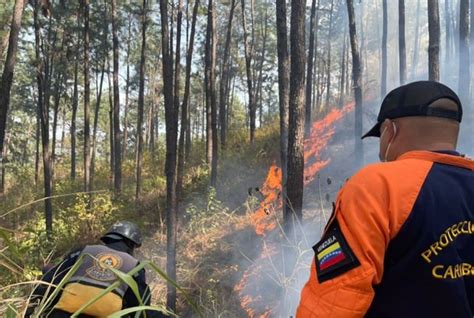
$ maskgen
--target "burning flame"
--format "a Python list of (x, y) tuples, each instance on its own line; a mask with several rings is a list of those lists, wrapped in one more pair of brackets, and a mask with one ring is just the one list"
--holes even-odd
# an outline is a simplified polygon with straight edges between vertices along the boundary
[[(311, 183), (316, 177), (318, 172), (330, 163), (330, 159), (322, 159), (321, 155), (328, 145), (335, 132), (335, 123), (342, 119), (345, 115), (353, 110), (355, 105), (354, 103), (350, 103), (341, 109), (333, 109), (322, 119), (314, 122), (312, 126), (310, 136), (304, 141), (304, 160), (305, 164), (304, 175), (304, 182), (305, 186)], [(259, 284), (255, 284), (254, 279), (261, 280), (264, 273), (264, 264), (268, 263), (272, 263), (272, 257), (278, 253), (276, 247), (270, 247), (264, 242), (261, 255), (243, 274), (242, 278), (234, 288), (239, 295), (242, 307), (250, 318), (267, 318), (271, 316), (272, 312), (272, 308), (269, 302), (263, 299), (264, 292), (259, 292)], [(281, 196), (282, 188), (282, 171), (274, 162), (269, 169), (266, 179), (262, 187), (258, 190), (264, 197), (258, 210), (252, 214), (251, 219), (255, 229), (256, 234), (262, 237), (274, 230), (277, 226), (277, 222), (273, 212), (277, 209), (282, 207), (282, 200)], [(254, 283), (250, 285), (250, 281)]]

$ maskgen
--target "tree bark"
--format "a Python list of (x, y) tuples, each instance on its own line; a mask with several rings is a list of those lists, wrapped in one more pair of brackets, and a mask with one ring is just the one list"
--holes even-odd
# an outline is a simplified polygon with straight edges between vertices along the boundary
[[(175, 176), (176, 172), (177, 133), (177, 116), (173, 100), (173, 66), (170, 51), (170, 38), (168, 24), (168, 0), (160, 0), (162, 50), (163, 61), (162, 65), (163, 69), (163, 80), (166, 128), (166, 159), (165, 168), (167, 183), (166, 217), (167, 225), (167, 274), (172, 280), (176, 281), (176, 251), (177, 213), (176, 208), (177, 204), (176, 189), (176, 180)], [(167, 307), (171, 310), (176, 311), (176, 289), (173, 285), (168, 283), (167, 288)]]
[(3, 147), (2, 153), (1, 172), (0, 194), (2, 197), (5, 193), (6, 173), (6, 164), (8, 160), (7, 158), (8, 152), (9, 143), (10, 139), (8, 135), (6, 135), (5, 140)]
[(224, 54), (222, 59), (221, 72), (221, 76), (219, 94), (219, 104), (220, 108), (219, 111), (220, 133), (220, 141), (222, 149), (225, 149), (226, 143), (227, 130), (226, 115), (227, 110), (226, 99), (227, 101), (226, 86), (228, 85), (229, 75), (229, 64), (230, 48), (232, 36), (232, 27), (235, 5), (236, 7), (236, 0), (232, 0), (230, 7), (229, 18), (228, 20), (226, 37), (224, 50)]
[[(313, 69), (314, 55), (315, 41), (314, 39), (316, 31), (316, 23), (317, 25), (316, 16), (316, 0), (312, 0), (310, 22), (310, 28), (309, 47), (307, 68), (306, 83), (306, 92), (305, 115), (305, 139), (310, 135), (311, 129), (312, 120), (311, 116), (312, 104), (312, 91), (313, 85), (312, 81), (313, 77)], [(318, 10), (319, 8), (319, 0), (318, 1)]]
[(139, 81), (138, 111), (137, 130), (137, 142), (136, 165), (136, 185), (135, 198), (137, 202), (140, 199), (142, 183), (141, 185), (141, 179), (143, 148), (143, 124), (144, 102), (145, 75), (146, 51), (146, 41), (147, 17), (147, 0), (143, 0), (142, 11), (142, 35), (141, 54), (140, 58)]
[(438, 0), (427, 0), (428, 4), (428, 16), (429, 38), (429, 46), (428, 50), (429, 60), (429, 80), (435, 81), (439, 81), (440, 77), (439, 66), (439, 53), (440, 33), (439, 10)]
[(218, 140), (217, 117), (216, 74), (217, 48), (216, 20), (216, 8), (214, 4), (214, 0), (209, 0), (209, 11), (211, 26), (212, 41), (211, 50), (211, 75), (210, 81), (211, 97), (211, 109), (212, 131), (212, 149), (211, 172), (211, 181), (210, 185), (215, 188), (217, 187), (217, 178), (218, 156)]
[(37, 0), (34, 1), (34, 19), (35, 41), (35, 56), (37, 63), (36, 77), (38, 90), (38, 110), (40, 118), (41, 128), (42, 150), (44, 181), (45, 211), (45, 221), (48, 238), (51, 238), (52, 230), (53, 212), (52, 201), (50, 198), (52, 194), (51, 173), (51, 160), (49, 146), (49, 110), (45, 101), (44, 90), (45, 86), (43, 80), (43, 67), (44, 69), (43, 61), (40, 55), (40, 28), (38, 18), (39, 4)]
[(241, 0), (242, 21), (243, 29), (243, 36), (245, 57), (246, 71), (247, 79), (247, 83), (249, 110), (250, 141), (252, 143), (254, 142), (255, 134), (256, 110), (254, 97), (255, 97), (254, 91), (254, 87), (253, 79), (254, 77), (251, 64), (252, 64), (253, 46), (249, 48), (248, 41), (247, 23), (246, 19), (245, 10), (245, 0)]
[[(105, 67), (106, 59), (105, 56), (102, 65), (101, 74), (98, 88), (98, 92), (96, 104), (95, 109), (93, 127), (92, 146), (92, 150), (90, 170), (91, 190), (93, 190), (95, 171), (96, 150), (97, 146), (97, 138), (98, 122), (100, 113), (100, 109), (102, 96), (103, 84), (105, 72)], [(107, 51), (103, 53), (108, 54)]]
[(331, 0), (330, 12), (329, 23), (328, 39), (327, 44), (328, 42), (327, 57), (327, 61), (326, 92), (326, 98), (325, 105), (327, 110), (329, 110), (330, 106), (331, 86), (331, 75), (330, 77), (331, 69), (331, 52), (332, 46), (331, 42), (332, 38), (333, 23), (334, 5), (334, 0)]
[[(277, 35), (278, 70), (279, 104), (280, 130), (280, 159), (282, 170), (282, 181), (283, 191), (285, 191), (286, 186), (287, 172), (288, 135), (288, 128), (289, 88), (290, 64), (288, 48), (287, 12), (286, 4), (286, 0), (276, 0), (276, 13)], [(286, 198), (286, 194), (283, 193), (283, 198)], [(289, 219), (289, 215), (284, 218)]]
[(72, 114), (70, 131), (71, 137), (71, 167), (70, 176), (71, 180), (75, 180), (76, 176), (76, 121), (78, 105), (78, 58), (79, 57), (75, 56), (74, 73), (73, 95), (72, 106)]
[(200, 0), (195, 0), (192, 17), (191, 29), (186, 59), (185, 83), (184, 94), (182, 103), (181, 120), (181, 128), (179, 138), (178, 156), (177, 179), (177, 196), (179, 197), (182, 191), (182, 186), (184, 170), (185, 158), (185, 140), (186, 134), (189, 130), (188, 112), (189, 104), (189, 100), (191, 84), (191, 73), (192, 61), (194, 46), (194, 42), (196, 27), (197, 16)]
[(84, 59), (83, 63), (84, 67), (83, 69), (84, 75), (84, 191), (88, 192), (91, 191), (90, 168), (91, 163), (90, 152), (90, 75), (89, 56), (90, 52), (89, 41), (90, 36), (89, 21), (89, 0), (84, 0), (83, 4), (84, 6)]
[(338, 103), (340, 108), (342, 108), (344, 104), (345, 90), (345, 81), (347, 69), (346, 61), (347, 41), (347, 30), (346, 25), (345, 23), (343, 34), (343, 46), (341, 58), (341, 74), (339, 90), (340, 92), (339, 98), (339, 102)]
[(127, 47), (126, 58), (126, 80), (125, 95), (124, 118), (124, 134), (123, 143), (122, 156), (122, 160), (126, 159), (128, 143), (128, 117), (129, 101), (130, 79), (130, 53), (131, 47), (130, 49), (131, 39), (131, 25), (132, 19), (129, 14), (128, 29)]
[(114, 168), (114, 188), (117, 193), (121, 191), (121, 143), (120, 120), (120, 110), (119, 75), (119, 50), (118, 27), (117, 25), (118, 21), (116, 6), (116, 0), (112, 0), (112, 22), (113, 44), (113, 93), (114, 97), (113, 101), (114, 105), (113, 110), (114, 138), (114, 161), (115, 159)]
[(362, 83), (361, 78), (362, 72), (361, 68), (358, 42), (354, 11), (353, 0), (346, 0), (349, 20), (349, 27), (352, 57), (353, 84), (355, 99), (355, 162), (358, 167), (363, 164), (363, 146), (361, 138), (362, 134)]
[(406, 58), (405, 23), (405, 0), (399, 0), (399, 61), (400, 83), (401, 85), (405, 84), (406, 80)]
[(5, 136), (6, 127), (8, 112), (10, 101), (10, 93), (13, 81), (14, 69), (16, 62), (16, 57), (18, 46), (18, 40), (21, 27), (21, 22), (25, 4), (25, 0), (16, 0), (13, 10), (13, 14), (10, 31), (8, 49), (0, 84), (0, 149), (3, 149), (3, 144)]
[(287, 199), (285, 206), (285, 226), (290, 230), (295, 230), (296, 218), (302, 220), (303, 187), (304, 185), (304, 119), (305, 115), (304, 111), (305, 101), (305, 62), (306, 58), (305, 53), (305, 0), (291, 0), (291, 27), (290, 36), (291, 58), (290, 81), (289, 120), (288, 154), (287, 173), (287, 185), (286, 189)]
[(464, 105), (468, 105), (470, 94), (470, 63), (469, 40), (469, 0), (460, 0), (459, 37), (460, 46), (459, 53), (459, 94), (462, 101)]
[[(388, 19), (387, 4), (387, 0), (383, 0), (383, 22), (382, 45), (382, 61), (381, 84), (381, 98), (384, 98), (386, 94), (387, 78), (387, 39)], [(427, 0), (428, 2), (431, 0)]]

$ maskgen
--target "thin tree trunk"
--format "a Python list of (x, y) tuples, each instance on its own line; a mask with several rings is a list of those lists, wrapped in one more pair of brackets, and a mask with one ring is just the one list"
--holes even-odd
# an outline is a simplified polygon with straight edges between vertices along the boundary
[(328, 39), (327, 41), (328, 45), (327, 54), (327, 71), (326, 82), (327, 80), (326, 89), (326, 100), (325, 105), (327, 110), (329, 110), (330, 106), (331, 88), (331, 52), (332, 46), (331, 42), (332, 38), (333, 23), (334, 5), (334, 0), (331, 0), (329, 23)]
[(341, 58), (341, 74), (339, 92), (340, 90), (339, 103), (338, 102), (339, 106), (341, 109), (344, 105), (345, 89), (345, 81), (347, 69), (346, 61), (347, 41), (347, 28), (345, 23), (343, 34), (343, 46)]
[(245, 0), (241, 0), (242, 21), (244, 36), (244, 44), (245, 60), (246, 68), (247, 82), (249, 110), (250, 138), (250, 142), (253, 143), (255, 136), (255, 124), (256, 110), (254, 97), (255, 97), (253, 84), (253, 80), (254, 76), (252, 70), (251, 63), (252, 65), (252, 56), (253, 46), (248, 47), (248, 39), (247, 24), (245, 12)]
[[(383, 22), (382, 45), (382, 62), (381, 85), (381, 98), (384, 98), (386, 94), (387, 84), (387, 39), (388, 19), (387, 4), (387, 0), (383, 0)], [(427, 0), (428, 2), (431, 0)]]
[(137, 141), (136, 166), (136, 187), (135, 198), (137, 202), (140, 199), (141, 191), (141, 179), (143, 144), (143, 127), (144, 99), (145, 78), (146, 48), (146, 43), (147, 15), (147, 0), (143, 0), (142, 13), (142, 32), (141, 55), (140, 59), (139, 82), (138, 111), (137, 130)]
[[(39, 108), (37, 108), (36, 115), (36, 120), (35, 147), (35, 186), (37, 187), (38, 185), (40, 169), (40, 162), (39, 164), (40, 156), (40, 148), (41, 128), (40, 117)], [(35, 105), (38, 105), (38, 100), (35, 100)]]
[(5, 136), (7, 118), (10, 101), (10, 93), (13, 81), (14, 69), (16, 62), (16, 57), (18, 45), (18, 39), (21, 26), (21, 22), (26, 0), (16, 0), (13, 10), (13, 14), (10, 31), (8, 49), (0, 84), (0, 149), (3, 149), (3, 144)]
[(217, 184), (217, 177), (218, 155), (218, 141), (217, 118), (217, 107), (216, 84), (216, 72), (217, 50), (216, 18), (216, 9), (213, 0), (209, 0), (209, 6), (208, 8), (210, 17), (211, 27), (210, 31), (212, 36), (211, 53), (210, 87), (211, 99), (212, 142), (212, 149), (211, 172), (211, 186), (216, 188)]
[[(415, 43), (413, 53), (413, 57), (411, 75), (411, 79), (413, 80), (417, 77), (416, 71), (418, 62), (419, 52), (419, 45), (420, 15), (420, 4), (421, 0), (417, 0), (416, 18), (415, 37)], [(445, 12), (449, 15), (449, 10)], [(447, 55), (448, 55), (449, 50), (446, 51)], [(447, 33), (447, 38), (449, 38), (448, 35), (450, 33)], [(449, 25), (449, 23), (446, 24)], [(448, 32), (448, 27), (447, 30)]]
[(100, 112), (101, 100), (102, 96), (103, 84), (105, 72), (105, 65), (106, 61), (105, 56), (102, 63), (102, 67), (100, 80), (98, 88), (98, 92), (95, 110), (94, 117), (93, 127), (92, 148), (91, 163), (90, 168), (91, 190), (93, 189), (95, 170), (96, 151), (97, 145), (97, 135), (98, 123)]
[(460, 15), (459, 22), (460, 20), (459, 31), (460, 31), (459, 36), (460, 47), (459, 54), (459, 94), (461, 99), (466, 106), (469, 102), (470, 92), (470, 69), (469, 34), (469, 0), (460, 0)]
[(353, 86), (354, 87), (355, 103), (355, 162), (358, 167), (363, 163), (363, 145), (360, 137), (362, 136), (362, 87), (361, 78), (362, 72), (361, 68), (358, 42), (353, 3), (353, 0), (347, 0), (347, 6), (349, 21), (349, 27), (352, 55)]
[(126, 159), (128, 143), (128, 117), (129, 101), (130, 79), (130, 59), (131, 29), (131, 25), (132, 19), (130, 15), (129, 16), (128, 27), (126, 61), (126, 81), (125, 94), (124, 117), (124, 133), (122, 153), (122, 160)]
[(38, 90), (38, 110), (40, 118), (41, 128), (42, 149), (43, 161), (44, 184), (45, 208), (45, 222), (48, 238), (51, 238), (52, 230), (53, 212), (52, 201), (50, 198), (52, 194), (51, 173), (51, 164), (49, 148), (49, 110), (46, 103), (45, 103), (43, 91), (45, 87), (43, 80), (43, 61), (40, 55), (40, 28), (38, 18), (39, 5), (37, 0), (35, 0), (34, 15), (35, 45), (35, 57), (38, 62), (37, 65), (36, 77)]
[(182, 191), (182, 186), (184, 170), (185, 158), (185, 137), (189, 130), (188, 112), (189, 104), (189, 100), (191, 84), (191, 72), (193, 52), (194, 46), (194, 42), (196, 27), (197, 16), (200, 0), (195, 0), (192, 17), (190, 38), (189, 40), (187, 53), (186, 60), (186, 66), (185, 83), (184, 94), (182, 103), (181, 120), (181, 128), (179, 138), (178, 155), (177, 178), (177, 195), (179, 198)]
[(74, 75), (72, 110), (72, 114), (70, 131), (71, 137), (71, 167), (70, 176), (73, 181), (76, 177), (76, 121), (78, 105), (78, 58), (79, 57), (75, 56)]
[(2, 155), (1, 170), (1, 177), (0, 190), (0, 194), (2, 197), (5, 193), (6, 170), (6, 164), (8, 160), (7, 157), (10, 138), (7, 134), (3, 145)]
[(230, 48), (232, 36), (232, 27), (235, 5), (236, 7), (236, 0), (232, 0), (230, 7), (229, 18), (227, 26), (227, 30), (225, 44), (223, 59), (222, 58), (221, 75), (219, 101), (220, 110), (219, 111), (220, 133), (221, 140), (220, 140), (222, 149), (225, 149), (226, 143), (227, 130), (226, 119), (227, 107), (226, 102), (227, 98), (226, 93), (226, 86), (228, 85), (229, 71), (229, 64)]
[(296, 218), (302, 220), (303, 187), (304, 185), (304, 143), (305, 91), (305, 17), (305, 0), (291, 0), (291, 30), (290, 35), (291, 59), (290, 82), (289, 117), (288, 159), (287, 168), (287, 185), (286, 190), (287, 200), (285, 206), (285, 225), (288, 231), (295, 230)]
[(90, 94), (89, 53), (89, 39), (90, 35), (89, 22), (89, 0), (84, 0), (84, 59), (83, 63), (84, 67), (83, 71), (84, 73), (84, 191), (88, 192), (91, 191), (90, 168), (91, 161), (90, 154)]
[[(309, 47), (307, 68), (306, 83), (306, 92), (305, 115), (305, 139), (310, 135), (311, 129), (312, 117), (311, 119), (312, 101), (312, 91), (313, 85), (312, 81), (313, 77), (312, 72), (313, 72), (314, 52), (315, 42), (314, 38), (317, 31), (316, 28), (316, 0), (312, 0), (311, 11), (310, 24), (310, 28)], [(319, 8), (319, 0), (317, 7)]]
[[(163, 69), (163, 80), (166, 127), (166, 158), (165, 169), (167, 181), (167, 201), (166, 205), (167, 237), (167, 274), (172, 280), (176, 281), (176, 258), (177, 212), (176, 208), (177, 204), (176, 189), (176, 164), (177, 142), (177, 115), (173, 100), (173, 66), (170, 51), (170, 47), (168, 23), (168, 0), (160, 0), (162, 51), (163, 61), (162, 65)], [(171, 311), (176, 311), (176, 288), (168, 282), (167, 287), (167, 306)]]
[[(285, 192), (287, 175), (288, 134), (288, 116), (289, 100), (290, 62), (288, 48), (287, 12), (286, 4), (286, 0), (276, 0), (276, 13), (277, 35), (278, 70), (279, 107), (280, 127), (280, 158), (282, 170), (282, 180), (283, 192)], [(287, 210), (285, 210), (285, 219), (289, 220), (289, 215), (286, 215)], [(286, 193), (283, 193), (281, 197), (286, 198)]]
[(51, 144), (52, 152), (51, 150), (52, 156), (51, 155), (52, 164), (52, 170), (53, 188), (54, 186), (54, 176), (56, 157), (57, 130), (59, 110), (60, 103), (62, 91), (61, 90), (62, 75), (59, 70), (56, 78), (55, 89), (54, 103), (53, 108), (53, 116), (52, 139), (52, 146)]
[(114, 101), (113, 113), (114, 135), (114, 158), (115, 162), (114, 165), (114, 188), (116, 192), (121, 192), (121, 146), (120, 117), (119, 84), (119, 50), (118, 27), (117, 25), (118, 21), (116, 6), (116, 0), (112, 0), (112, 22), (113, 44), (113, 86), (114, 96), (113, 103)]
[(107, 57), (108, 72), (107, 70), (108, 80), (108, 84), (109, 106), (109, 127), (110, 159), (110, 179), (112, 182), (115, 169), (114, 164), (115, 166), (115, 155), (114, 146), (115, 148), (114, 139), (114, 135), (113, 112), (113, 98), (111, 74), (110, 60)]
[(440, 32), (439, 11), (438, 0), (427, 0), (428, 4), (428, 14), (429, 36), (429, 46), (428, 50), (429, 60), (429, 80), (435, 81), (439, 81), (440, 77), (439, 68), (439, 52)]
[(406, 54), (405, 31), (405, 0), (399, 0), (399, 60), (400, 82), (401, 85), (405, 84), (406, 80)]

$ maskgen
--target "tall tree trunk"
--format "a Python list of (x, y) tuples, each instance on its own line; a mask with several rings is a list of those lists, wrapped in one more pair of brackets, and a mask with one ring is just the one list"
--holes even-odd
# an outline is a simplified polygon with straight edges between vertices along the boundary
[(114, 188), (116, 192), (121, 192), (121, 148), (120, 115), (119, 86), (119, 52), (118, 25), (118, 20), (116, 6), (116, 0), (112, 0), (112, 22), (113, 44), (113, 82), (114, 100), (113, 98), (114, 106), (113, 110), (114, 136), (114, 161), (115, 159), (114, 168)]
[[(277, 35), (278, 70), (279, 109), (280, 125), (280, 158), (282, 170), (282, 181), (283, 191), (285, 192), (287, 175), (287, 164), (288, 142), (288, 128), (289, 88), (290, 64), (288, 48), (287, 12), (286, 4), (286, 0), (276, 0), (276, 13)], [(284, 192), (282, 198), (287, 198)], [(289, 220), (289, 214), (284, 218)]]
[(74, 73), (73, 95), (72, 106), (72, 114), (70, 131), (71, 137), (71, 167), (70, 176), (73, 181), (76, 177), (76, 121), (78, 105), (78, 58), (79, 57), (75, 56)]
[[(101, 74), (98, 88), (98, 92), (96, 104), (95, 109), (93, 127), (92, 146), (92, 150), (90, 170), (91, 190), (93, 189), (95, 170), (96, 151), (97, 145), (97, 137), (98, 123), (100, 112), (101, 101), (102, 97), (103, 85), (106, 63), (106, 58), (104, 57), (101, 68)], [(108, 51), (103, 53), (108, 54)]]
[(51, 238), (52, 230), (53, 212), (52, 201), (50, 198), (52, 194), (51, 173), (51, 164), (49, 146), (49, 110), (44, 98), (44, 92), (45, 86), (43, 80), (43, 61), (40, 55), (40, 28), (38, 18), (39, 4), (37, 0), (35, 0), (34, 17), (35, 43), (35, 56), (37, 63), (36, 77), (38, 90), (38, 110), (40, 118), (41, 128), (42, 149), (44, 181), (45, 211), (45, 217), (46, 231), (49, 238)]
[(115, 169), (115, 154), (114, 133), (113, 106), (114, 108), (113, 101), (112, 83), (111, 76), (111, 70), (109, 57), (107, 57), (107, 61), (108, 69), (107, 73), (108, 77), (108, 86), (109, 108), (109, 139), (110, 147), (109, 145), (110, 151), (110, 180), (113, 181), (113, 177)]
[(360, 137), (362, 136), (362, 85), (361, 78), (362, 72), (361, 68), (358, 42), (354, 11), (353, 0), (346, 0), (349, 20), (349, 28), (351, 45), (352, 55), (353, 86), (354, 89), (355, 101), (355, 162), (358, 166), (362, 165), (363, 159), (363, 145)]
[(209, 11), (211, 26), (212, 41), (211, 48), (211, 76), (210, 80), (211, 104), (212, 135), (212, 149), (211, 172), (211, 181), (210, 185), (216, 189), (217, 183), (218, 152), (218, 140), (217, 117), (216, 75), (217, 47), (216, 20), (216, 8), (214, 4), (214, 0), (209, 0)]
[[(383, 6), (383, 22), (382, 45), (382, 62), (381, 85), (381, 98), (384, 98), (386, 94), (387, 84), (387, 41), (388, 17), (387, 0), (382, 0)], [(428, 2), (431, 0), (427, 0)]]
[(227, 106), (226, 103), (227, 96), (226, 95), (226, 86), (228, 85), (229, 77), (229, 63), (230, 49), (232, 34), (232, 27), (235, 5), (236, 7), (236, 0), (232, 0), (230, 7), (229, 17), (228, 21), (224, 52), (221, 68), (221, 76), (219, 94), (219, 108), (220, 136), (221, 140), (220, 141), (222, 149), (224, 149), (226, 145), (227, 128), (226, 121)]
[[(421, 0), (417, 0), (416, 18), (415, 29), (415, 40), (413, 54), (412, 67), (411, 74), (411, 78), (413, 81), (416, 77), (416, 71), (418, 62), (419, 52), (419, 46), (420, 14), (420, 4)], [(448, 37), (448, 32), (447, 34), (447, 39)], [(448, 55), (448, 50), (446, 52)], [(446, 24), (449, 25), (449, 23)]]
[(287, 168), (287, 185), (286, 189), (287, 199), (285, 206), (285, 225), (288, 231), (295, 230), (295, 218), (302, 220), (303, 187), (304, 183), (304, 142), (305, 90), (305, 62), (306, 58), (305, 53), (305, 0), (291, 0), (291, 22), (290, 41), (291, 59), (290, 82), (289, 117), (288, 159)]
[(205, 72), (206, 94), (207, 131), (208, 137), (208, 156), (210, 155), (209, 161), (211, 170), (211, 186), (215, 187), (216, 183), (217, 153), (217, 123), (215, 93), (215, 65), (216, 51), (215, 28), (214, 5), (213, 0), (209, 0), (208, 5), (207, 31), (206, 36), (205, 61)]
[(90, 170), (91, 159), (90, 156), (90, 91), (89, 55), (90, 53), (89, 40), (90, 36), (89, 21), (89, 0), (84, 0), (83, 4), (84, 6), (84, 59), (83, 63), (84, 67), (83, 71), (84, 73), (84, 191), (88, 192), (91, 191)]
[(8, 49), (0, 84), (0, 149), (3, 149), (3, 144), (5, 136), (6, 127), (10, 98), (10, 93), (13, 81), (14, 69), (16, 61), (16, 56), (18, 45), (18, 39), (21, 26), (21, 22), (26, 0), (16, 0), (13, 10), (13, 14), (10, 31)]
[(459, 38), (460, 43), (459, 58), (459, 94), (462, 101), (465, 105), (468, 105), (470, 94), (470, 69), (469, 34), (469, 0), (460, 0), (460, 13)]
[(255, 97), (254, 91), (254, 87), (253, 79), (254, 77), (251, 64), (252, 64), (253, 46), (251, 45), (249, 49), (248, 41), (247, 22), (245, 12), (245, 0), (241, 0), (241, 4), (242, 18), (243, 29), (245, 60), (246, 68), (247, 82), (249, 110), (250, 138), (250, 142), (253, 143), (254, 142), (255, 134), (256, 110), (254, 97)]
[(181, 128), (179, 138), (178, 156), (177, 177), (177, 192), (179, 197), (182, 191), (182, 186), (184, 170), (185, 156), (185, 135), (189, 130), (188, 112), (189, 104), (189, 100), (191, 84), (191, 73), (192, 61), (194, 45), (194, 40), (195, 36), (197, 15), (200, 1), (199, 0), (195, 0), (192, 17), (190, 37), (188, 47), (186, 59), (185, 82), (184, 94), (182, 103), (181, 120)]
[(405, 84), (406, 80), (406, 54), (405, 31), (405, 0), (399, 0), (399, 60), (400, 82), (401, 85)]
[(428, 50), (429, 60), (429, 80), (435, 81), (439, 81), (440, 77), (439, 66), (439, 53), (440, 33), (439, 10), (438, 0), (427, 0), (428, 4), (428, 15), (429, 37), (429, 46)]
[(6, 135), (5, 140), (3, 146), (2, 154), (1, 171), (0, 191), (0, 195), (3, 196), (5, 193), (6, 173), (6, 164), (8, 160), (7, 158), (8, 152), (9, 143), (10, 139), (8, 135)]
[[(40, 162), (39, 164), (40, 156), (40, 146), (41, 132), (41, 128), (39, 108), (37, 106), (36, 117), (36, 123), (35, 144), (35, 186), (37, 187), (38, 185), (40, 169)], [(38, 100), (35, 99), (34, 104), (38, 106)]]
[(57, 133), (58, 119), (60, 103), (62, 91), (62, 75), (60, 71), (61, 70), (57, 70), (56, 82), (54, 91), (55, 97), (54, 95), (53, 116), (52, 139), (51, 151), (52, 155), (51, 157), (52, 163), (52, 170), (53, 188), (54, 186), (54, 174), (56, 158), (56, 153)]
[(122, 155), (122, 160), (126, 159), (128, 143), (128, 117), (129, 101), (130, 79), (130, 53), (131, 47), (130, 49), (131, 39), (131, 25), (132, 19), (130, 15), (129, 15), (127, 39), (126, 65), (126, 80), (125, 95), (124, 118), (124, 129)]
[(347, 68), (346, 62), (347, 40), (347, 30), (346, 25), (345, 23), (343, 34), (343, 46), (341, 58), (341, 74), (339, 90), (340, 92), (339, 98), (339, 102), (338, 103), (340, 108), (342, 108), (344, 104), (345, 90), (345, 83)]
[[(173, 66), (170, 51), (170, 39), (168, 25), (168, 0), (160, 0), (162, 51), (163, 61), (162, 65), (163, 69), (163, 83), (165, 110), (166, 132), (166, 159), (165, 168), (167, 183), (167, 201), (166, 205), (167, 237), (167, 274), (172, 280), (176, 281), (176, 247), (177, 217), (176, 176), (177, 130), (177, 115), (173, 100)], [(171, 310), (176, 311), (176, 289), (172, 284), (168, 283), (167, 288), (167, 307)]]
[(140, 59), (139, 82), (138, 111), (137, 130), (137, 142), (136, 165), (136, 187), (135, 198), (137, 202), (140, 199), (141, 191), (141, 179), (143, 144), (143, 127), (144, 99), (145, 77), (146, 39), (147, 17), (147, 0), (143, 0), (142, 13), (142, 35), (141, 54)]
[(326, 87), (326, 100), (325, 105), (327, 110), (329, 110), (330, 105), (331, 87), (331, 52), (332, 46), (331, 42), (332, 38), (333, 23), (334, 5), (334, 0), (331, 0), (330, 14), (329, 21), (328, 42), (327, 40), (328, 45), (327, 54), (327, 74), (326, 78), (327, 82)]
[[(311, 119), (312, 101), (312, 91), (313, 85), (312, 81), (313, 77), (312, 71), (313, 73), (314, 52), (315, 42), (314, 38), (317, 31), (316, 28), (316, 0), (312, 0), (310, 22), (310, 28), (309, 47), (307, 68), (306, 83), (306, 92), (305, 115), (305, 139), (310, 135), (311, 129), (312, 117)], [(318, 1), (318, 10), (319, 8), (319, 0)]]

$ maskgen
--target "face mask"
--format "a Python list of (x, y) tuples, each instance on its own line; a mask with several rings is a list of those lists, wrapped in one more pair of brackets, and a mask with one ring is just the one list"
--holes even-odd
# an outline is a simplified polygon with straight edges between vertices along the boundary
[[(395, 123), (393, 121), (392, 123), (394, 131), (394, 134), (387, 147), (384, 158), (381, 158), (379, 159), (383, 162), (387, 162), (388, 160), (388, 155), (392, 144), (396, 136), (397, 132), (397, 128)], [(383, 138), (383, 136), (387, 129), (387, 127), (386, 126), (382, 133), (380, 137), (381, 138)]]

